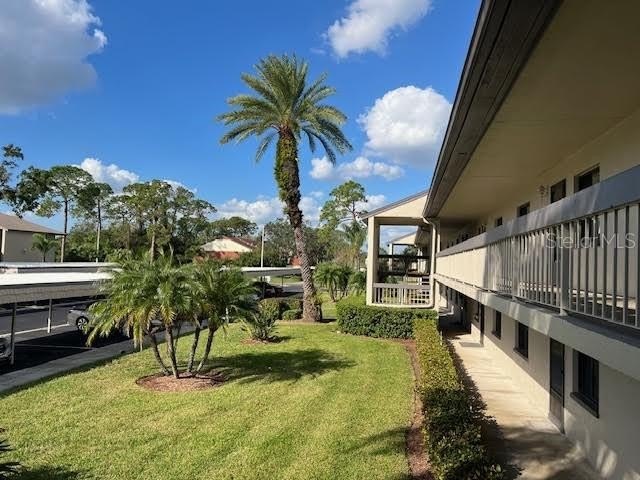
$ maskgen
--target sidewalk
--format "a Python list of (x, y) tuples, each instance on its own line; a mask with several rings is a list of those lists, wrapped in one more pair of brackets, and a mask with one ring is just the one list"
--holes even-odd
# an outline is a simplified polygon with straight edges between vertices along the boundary
[(489, 448), (499, 461), (507, 465), (508, 479), (542, 480), (601, 480), (575, 445), (565, 436), (546, 418), (545, 414), (534, 405), (525, 394), (516, 389), (511, 378), (497, 369), (485, 349), (469, 335), (461, 334), (451, 340), (455, 351), (462, 361), (469, 378), (476, 388), (486, 406), (486, 415), (493, 418), (496, 424), (487, 428)]
[(36, 382), (49, 377), (54, 376), (95, 363), (111, 359), (134, 351), (132, 339), (124, 341), (61, 358), (36, 366), (15, 371), (0, 375), (0, 394), (12, 389)]

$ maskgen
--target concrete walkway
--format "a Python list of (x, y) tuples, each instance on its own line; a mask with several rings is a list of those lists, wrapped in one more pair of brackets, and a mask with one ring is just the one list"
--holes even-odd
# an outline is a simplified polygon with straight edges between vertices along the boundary
[(508, 478), (532, 480), (600, 480), (581, 453), (566, 436), (562, 435), (541, 410), (532, 403), (526, 395), (517, 390), (511, 378), (497, 369), (487, 352), (472, 336), (463, 334), (451, 338), (455, 351), (461, 359), (470, 381), (476, 389), (486, 407), (486, 415), (496, 421), (486, 427), (490, 451), (503, 465), (507, 465)]
[(126, 340), (121, 342), (97, 348), (61, 358), (39, 365), (6, 373), (0, 376), (0, 394), (13, 389), (36, 382), (54, 376), (89, 365), (114, 358), (126, 353), (131, 353), (134, 349), (132, 340)]

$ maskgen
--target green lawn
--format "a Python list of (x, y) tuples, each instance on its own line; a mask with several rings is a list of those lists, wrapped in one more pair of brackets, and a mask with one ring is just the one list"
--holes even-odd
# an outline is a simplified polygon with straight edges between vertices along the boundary
[[(1, 398), (0, 423), (14, 450), (2, 460), (18, 460), (28, 468), (19, 479), (146, 479), (407, 479), (407, 462), (404, 452), (404, 433), (410, 417), (412, 382), (408, 357), (400, 343), (337, 334), (333, 324), (309, 325), (280, 325), (281, 343), (251, 346), (240, 342), (244, 335), (236, 324), (217, 340), (215, 365), (230, 378), (222, 387), (205, 391), (184, 393), (156, 393), (143, 390), (134, 383), (138, 377), (153, 373), (156, 369), (149, 351), (125, 356), (107, 364), (51, 380)], [(180, 349), (186, 349), (188, 341), (181, 341)]]
[(327, 291), (321, 290), (318, 292), (322, 302), (322, 309), (323, 319), (330, 320), (335, 320), (337, 315), (335, 303), (332, 301)]

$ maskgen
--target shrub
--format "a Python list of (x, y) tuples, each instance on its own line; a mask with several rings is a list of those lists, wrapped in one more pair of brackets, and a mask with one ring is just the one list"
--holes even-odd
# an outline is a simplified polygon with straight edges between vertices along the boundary
[(362, 271), (354, 271), (349, 278), (349, 288), (353, 293), (357, 295), (361, 295), (365, 292), (366, 286), (366, 272)]
[(413, 334), (413, 323), (418, 318), (435, 318), (436, 313), (431, 310), (387, 308), (366, 305), (363, 297), (359, 296), (345, 297), (336, 304), (337, 320), (341, 331), (351, 334), (385, 338), (411, 338)]
[(259, 315), (270, 321), (274, 322), (280, 318), (281, 314), (281, 303), (279, 299), (274, 298), (270, 298), (261, 300), (259, 304)]
[[(283, 314), (290, 310), (302, 310), (302, 306), (303, 304), (302, 299), (296, 298), (282, 298), (278, 300), (280, 300), (281, 306), (281, 311)], [(284, 320), (284, 315), (283, 318)]]
[(292, 309), (284, 312), (283, 312), (282, 316), (282, 320), (289, 320), (287, 321), (297, 320), (301, 318), (302, 316), (302, 310), (300, 309)]
[(491, 462), (482, 441), (480, 422), (484, 412), (473, 409), (471, 400), (461, 381), (450, 352), (446, 344), (442, 345), (435, 318), (415, 320), (415, 335), (418, 360), (421, 370), (421, 377), (418, 382), (418, 388), (422, 397), (425, 416), (425, 444), (436, 480), (497, 480), (503, 478), (503, 473), (500, 467)]
[(315, 280), (327, 290), (332, 301), (335, 301), (342, 298), (346, 293), (348, 289), (349, 279), (353, 270), (349, 267), (335, 263), (328, 262), (326, 263), (322, 263), (317, 266), (314, 274)]
[(243, 329), (248, 332), (252, 339), (262, 341), (268, 341), (272, 339), (275, 328), (275, 324), (278, 319), (271, 316), (263, 315), (262, 313), (258, 313), (249, 317), (243, 321)]

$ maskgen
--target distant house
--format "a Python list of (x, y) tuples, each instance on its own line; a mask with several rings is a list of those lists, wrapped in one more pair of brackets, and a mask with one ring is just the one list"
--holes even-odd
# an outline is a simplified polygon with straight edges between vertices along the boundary
[[(61, 236), (62, 232), (22, 219), (16, 216), (0, 214), (0, 260), (6, 262), (42, 262), (42, 253), (33, 249), (33, 234), (37, 233), (55, 236)], [(54, 261), (55, 251), (53, 248), (47, 255), (47, 261)]]
[(256, 247), (256, 243), (251, 239), (247, 238), (231, 237), (226, 236), (214, 240), (202, 245), (201, 249), (207, 257), (225, 260), (234, 260), (240, 257), (241, 254), (251, 252)]

